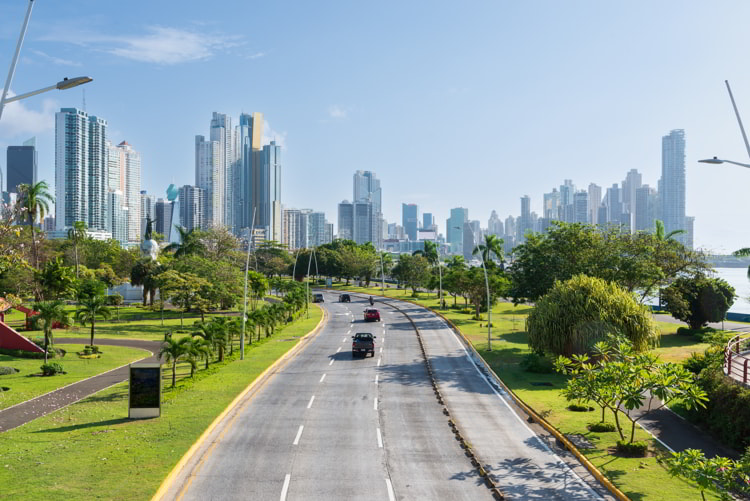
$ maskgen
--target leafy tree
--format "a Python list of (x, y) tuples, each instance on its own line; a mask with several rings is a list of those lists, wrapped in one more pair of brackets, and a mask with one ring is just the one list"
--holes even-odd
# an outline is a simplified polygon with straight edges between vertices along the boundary
[(26, 212), (30, 226), (31, 234), (34, 267), (38, 269), (38, 259), (37, 244), (35, 234), (35, 228), (38, 220), (40, 225), (45, 216), (49, 211), (50, 204), (54, 203), (54, 197), (49, 191), (49, 187), (46, 181), (42, 180), (34, 184), (21, 184), (18, 188), (22, 210)]
[(44, 363), (46, 364), (48, 360), (48, 346), (52, 343), (53, 339), (52, 329), (55, 324), (67, 325), (68, 321), (68, 314), (65, 308), (64, 302), (59, 300), (43, 301), (35, 303), (33, 307), (34, 311), (39, 313), (36, 315), (44, 333), (44, 352), (45, 350)]
[(14, 267), (23, 266), (27, 263), (24, 258), (23, 249), (16, 245), (14, 245), (14, 241), (20, 237), (21, 231), (19, 227), (15, 226), (15, 222), (19, 216), (19, 204), (9, 205), (0, 202), (0, 276), (4, 275), (6, 271)]
[(534, 310), (529, 314), (526, 324), (529, 346), (536, 352), (548, 352), (569, 356), (574, 353), (586, 353), (594, 343), (603, 339), (609, 334), (614, 333), (623, 335), (632, 342), (636, 350), (642, 351), (655, 344), (658, 338), (658, 331), (653, 322), (648, 308), (637, 303), (633, 296), (615, 284), (597, 278), (578, 275), (564, 282), (556, 282), (552, 289), (538, 301)]
[(203, 255), (205, 251), (204, 245), (200, 238), (200, 230), (192, 229), (188, 230), (181, 226), (175, 226), (179, 234), (180, 243), (174, 242), (165, 247), (165, 252), (174, 252), (174, 256), (177, 258), (184, 256), (197, 255)]
[(491, 259), (493, 254), (501, 264), (501, 268), (504, 261), (504, 250), (503, 252), (504, 241), (493, 234), (485, 235), (485, 242), (476, 246), (473, 251), (472, 255), (482, 254), (482, 258), (487, 266), (495, 262)]
[(156, 290), (158, 287), (157, 277), (164, 272), (164, 268), (158, 261), (154, 261), (147, 257), (136, 262), (130, 272), (130, 281), (133, 286), (143, 286), (143, 307), (148, 303), (153, 306)]
[(164, 358), (166, 362), (172, 364), (172, 387), (174, 388), (176, 384), (176, 366), (179, 360), (188, 357), (192, 349), (192, 339), (189, 337), (184, 337), (178, 340), (175, 340), (170, 337), (163, 343), (159, 353), (159, 358)]
[(37, 296), (41, 298), (49, 298), (58, 299), (70, 296), (75, 292), (75, 277), (73, 269), (64, 265), (60, 257), (57, 257), (53, 260), (47, 262), (41, 271), (35, 272), (35, 280), (39, 286), (40, 290)]
[(735, 298), (735, 289), (722, 279), (706, 277), (704, 274), (691, 277), (680, 277), (670, 286), (662, 290), (662, 301), (665, 305), (666, 310), (670, 312), (674, 318), (684, 321), (693, 329), (698, 329), (710, 322), (717, 322), (722, 320), (733, 303)]
[(90, 336), (90, 346), (94, 346), (95, 326), (97, 317), (100, 317), (104, 320), (111, 318), (111, 311), (107, 305), (107, 297), (103, 295), (85, 296), (80, 302), (79, 307), (75, 314), (76, 319), (84, 328), (88, 322), (91, 326)]
[(269, 288), (269, 282), (262, 274), (249, 270), (248, 273), (248, 287), (251, 292), (251, 309), (255, 311), (258, 301), (262, 301), (262, 300)]
[(490, 297), (490, 301), (494, 304), (497, 298), (506, 294), (509, 289), (510, 284), (505, 276), (497, 273), (492, 269), (487, 269), (487, 280), (485, 280), (484, 270), (480, 267), (471, 267), (466, 274), (465, 280), (458, 282), (462, 288), (462, 290), (468, 297), (470, 301), (475, 307), (475, 317), (479, 319), (481, 309), (487, 309), (487, 285), (489, 285)]
[(412, 289), (413, 294), (416, 295), (418, 289), (429, 280), (429, 265), (427, 259), (419, 255), (415, 256), (407, 254), (400, 254), (398, 262), (391, 272), (392, 276)]
[(112, 267), (109, 263), (102, 263), (99, 268), (94, 270), (95, 278), (104, 284), (105, 284), (107, 288), (111, 288), (119, 285), (121, 281), (114, 271)]
[(116, 311), (117, 320), (119, 321), (119, 308), (124, 302), (124, 298), (120, 293), (116, 293), (109, 296), (108, 297), (109, 304), (115, 307)]
[(254, 252), (254, 256), (257, 268), (256, 270), (264, 274), (268, 277), (277, 276), (287, 273), (289, 268), (294, 262), (293, 258), (289, 254), (285, 246), (273, 241), (263, 241)]
[(181, 306), (181, 326), (183, 326), (184, 312), (190, 311), (192, 302), (198, 294), (201, 288), (208, 285), (206, 281), (194, 274), (185, 272), (181, 273), (175, 270), (168, 270), (155, 277), (158, 286), (163, 299), (169, 299), (175, 304)]
[(78, 253), (79, 243), (85, 239), (87, 235), (86, 232), (87, 226), (84, 221), (75, 221), (73, 227), (68, 229), (68, 238), (72, 243), (74, 248), (75, 254), (75, 263), (76, 277), (80, 276), (79, 275), (79, 258)]
[(93, 278), (84, 278), (75, 282), (75, 291), (76, 299), (79, 303), (89, 298), (101, 296), (105, 296), (106, 292), (106, 285), (102, 282)]
[(437, 264), (439, 257), (437, 243), (429, 240), (424, 240), (424, 248), (417, 250), (412, 253), (414, 255), (420, 255), (426, 258), (429, 263), (433, 266)]
[(670, 475), (683, 477), (696, 483), (701, 491), (701, 497), (705, 501), (705, 491), (711, 491), (717, 493), (723, 501), (729, 501), (736, 499), (730, 493), (750, 495), (750, 453), (746, 452), (740, 460), (734, 460), (719, 456), (708, 459), (701, 450), (693, 449), (687, 449), (681, 452), (672, 453), (672, 457), (667, 458), (666, 462)]
[(202, 254), (210, 260), (216, 261), (223, 260), (240, 249), (240, 242), (226, 227), (220, 227), (216, 228), (211, 228), (207, 230), (198, 230), (197, 237), (201, 244), (202, 248)]

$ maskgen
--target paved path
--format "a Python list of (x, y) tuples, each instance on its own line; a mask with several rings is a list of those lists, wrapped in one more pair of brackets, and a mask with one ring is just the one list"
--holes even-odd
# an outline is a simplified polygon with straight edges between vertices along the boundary
[[(352, 295), (352, 303), (333, 303), (339, 294), (324, 293), (330, 321), (300, 352), (233, 409), (189, 460), (163, 499), (204, 500), (256, 499), (277, 501), (309, 499), (344, 500), (489, 500), (493, 498), (453, 434), (432, 389), (414, 328), (403, 313), (379, 302), (383, 323), (363, 323), (362, 312), (370, 303)], [(430, 313), (415, 310), (409, 303), (398, 302), (422, 329), (430, 358), (447, 405), (464, 430), (472, 430), (468, 439), (492, 465), (492, 474), (511, 499), (580, 501), (602, 499), (567, 467), (483, 379), (452, 334)], [(370, 331), (377, 336), (375, 358), (353, 359), (350, 350), (351, 334)]]
[[(78, 401), (108, 387), (128, 379), (129, 375), (127, 365), (109, 371), (75, 383), (0, 411), (0, 432), (12, 429)], [(158, 361), (154, 354), (158, 352), (162, 342), (125, 339), (112, 339), (96, 338), (96, 344), (106, 346), (118, 346), (138, 348), (151, 352), (152, 356), (145, 358), (139, 361)], [(76, 338), (63, 338), (55, 340), (55, 344), (84, 344), (88, 339)]]

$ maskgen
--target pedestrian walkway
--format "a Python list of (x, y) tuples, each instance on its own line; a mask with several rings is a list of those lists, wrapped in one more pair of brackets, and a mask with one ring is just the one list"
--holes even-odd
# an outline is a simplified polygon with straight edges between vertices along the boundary
[[(113, 385), (128, 379), (129, 375), (128, 366), (126, 365), (75, 383), (0, 411), (0, 432), (8, 431), (80, 400)], [(153, 354), (138, 361), (149, 362), (156, 362), (161, 342), (126, 339), (104, 339), (98, 338), (96, 344), (106, 346), (119, 346), (143, 349)], [(82, 344), (82, 338), (63, 338), (56, 340), (56, 344)]]

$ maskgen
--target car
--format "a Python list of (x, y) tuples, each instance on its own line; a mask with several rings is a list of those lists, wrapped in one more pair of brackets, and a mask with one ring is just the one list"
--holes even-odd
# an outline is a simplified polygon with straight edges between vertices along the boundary
[(341, 294), (339, 297), (339, 301), (342, 302), (351, 302), (351, 298), (349, 294)]
[(368, 308), (364, 310), (364, 319), (366, 322), (369, 321), (374, 321), (378, 322), (381, 320), (379, 311), (377, 309), (373, 308)]
[(324, 302), (324, 298), (322, 293), (315, 293), (317, 294), (313, 294), (313, 303), (320, 303)]
[(352, 338), (352, 356), (353, 358), (359, 355), (366, 357), (369, 352), (374, 358), (375, 345), (373, 340), (377, 337), (370, 333), (356, 333)]

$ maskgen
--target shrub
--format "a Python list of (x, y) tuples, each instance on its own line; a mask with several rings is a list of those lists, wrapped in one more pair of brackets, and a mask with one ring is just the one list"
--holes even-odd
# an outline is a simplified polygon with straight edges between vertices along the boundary
[(696, 330), (710, 322), (716, 322), (721, 321), (735, 300), (735, 289), (722, 279), (708, 277), (704, 275), (698, 275), (691, 277), (679, 277), (668, 287), (661, 291), (661, 297), (666, 309), (675, 318), (686, 322), (691, 328)]
[(13, 374), (19, 372), (19, 370), (15, 368), (6, 366), (0, 366), (0, 376), (3, 375), (8, 375)]
[(594, 407), (593, 407), (586, 405), (574, 404), (568, 405), (568, 409), (575, 412), (589, 412), (594, 410)]
[(717, 331), (713, 328), (707, 326), (696, 329), (693, 329), (689, 327), (682, 326), (677, 329), (677, 334), (687, 336), (695, 336), (698, 340), (702, 340), (703, 336), (707, 333), (711, 333)]
[(62, 365), (56, 362), (52, 362), (50, 363), (44, 364), (40, 367), (44, 376), (52, 376), (58, 374), (63, 374), (64, 372)]
[(91, 351), (91, 353), (98, 354), (102, 353), (101, 352), (98, 346), (93, 345), (89, 346), (90, 345), (85, 345), (84, 348), (85, 351), (87, 349)]
[(616, 451), (624, 455), (636, 457), (644, 457), (648, 449), (647, 443), (642, 441), (637, 441), (630, 443), (626, 441), (622, 440), (617, 441)]
[(554, 372), (554, 363), (546, 357), (535, 352), (533, 352), (523, 357), (520, 363), (521, 368), (527, 372), (543, 374), (552, 373)]
[(460, 311), (460, 313), (467, 314), (474, 314), (474, 310), (471, 308), (461, 308)]
[[(44, 353), (36, 352), (30, 352), (22, 350), (17, 350), (0, 348), (0, 354), (9, 356), (17, 358), (40, 359), (44, 359)], [(49, 354), (52, 355), (53, 351)]]
[(593, 432), (614, 432), (616, 429), (615, 424), (606, 422), (599, 422), (595, 423), (589, 424), (588, 429)]
[(687, 370), (697, 375), (708, 366), (708, 361), (705, 355), (696, 353), (691, 353), (690, 357), (683, 361), (683, 364)]

